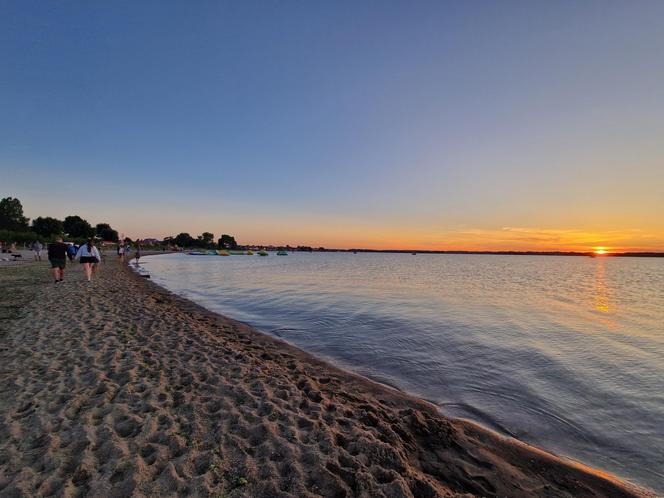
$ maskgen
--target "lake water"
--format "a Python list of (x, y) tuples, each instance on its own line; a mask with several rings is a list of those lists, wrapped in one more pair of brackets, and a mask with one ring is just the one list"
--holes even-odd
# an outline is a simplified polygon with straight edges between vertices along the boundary
[(142, 260), (157, 283), (208, 308), (251, 325), (349, 369), (431, 401), (445, 414), (472, 419), (497, 431), (664, 492), (664, 259), (531, 256), (318, 253), (294, 253), (280, 258), (273, 253), (269, 257), (247, 256), (214, 257), (179, 254), (151, 256)]

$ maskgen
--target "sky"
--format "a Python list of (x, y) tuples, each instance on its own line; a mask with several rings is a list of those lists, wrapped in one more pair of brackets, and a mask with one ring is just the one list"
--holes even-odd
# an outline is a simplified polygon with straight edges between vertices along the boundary
[(664, 2), (658, 1), (349, 1), (327, 2), (284, 1), (60, 1), (0, 0), (0, 197), (19, 197), (28, 217), (80, 215), (93, 223), (107, 222), (126, 236), (159, 238), (181, 232), (231, 234), (243, 244), (283, 244), (351, 248), (522, 250), (664, 250)]

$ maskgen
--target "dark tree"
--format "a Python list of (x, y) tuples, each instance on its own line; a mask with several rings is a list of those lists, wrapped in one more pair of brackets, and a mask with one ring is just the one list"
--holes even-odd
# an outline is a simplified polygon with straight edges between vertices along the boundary
[(28, 219), (23, 214), (23, 208), (21, 203), (17, 198), (7, 197), (0, 200), (0, 229), (16, 231), (28, 231)]
[(88, 238), (95, 235), (95, 229), (84, 219), (76, 215), (72, 215), (65, 218), (63, 223), (64, 231), (69, 237), (80, 238)]
[(174, 242), (180, 247), (190, 247), (197, 241), (187, 233), (180, 233), (174, 238)]
[(103, 240), (107, 241), (118, 242), (119, 238), (118, 232), (112, 228), (109, 224), (105, 223), (101, 223), (96, 225), (95, 231), (97, 236), (98, 236)]
[(63, 222), (54, 218), (50, 217), (36, 217), (32, 222), (32, 231), (44, 237), (49, 237), (52, 235), (61, 235), (64, 230), (63, 226)]
[(208, 248), (213, 246), (214, 244), (214, 236), (212, 233), (208, 232), (204, 232), (197, 238), (197, 242), (204, 247)]
[(238, 244), (232, 236), (226, 234), (222, 234), (220, 239), (218, 239), (218, 245), (220, 248), (229, 249), (236, 249)]

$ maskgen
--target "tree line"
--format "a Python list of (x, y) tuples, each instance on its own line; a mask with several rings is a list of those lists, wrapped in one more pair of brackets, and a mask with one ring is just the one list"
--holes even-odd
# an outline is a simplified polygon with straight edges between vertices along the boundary
[(19, 199), (11, 197), (7, 197), (0, 200), (0, 239), (13, 242), (27, 242), (37, 239), (52, 239), (57, 236), (66, 236), (71, 239), (85, 239), (93, 237), (97, 237), (107, 241), (118, 242), (119, 238), (118, 232), (107, 223), (98, 223), (93, 227), (88, 221), (77, 215), (70, 215), (61, 220), (47, 216), (34, 218), (30, 224), (29, 219), (23, 215), (23, 207)]
[[(71, 240), (79, 241), (87, 238), (96, 237), (105, 241), (118, 242), (119, 238), (118, 232), (107, 223), (99, 223), (94, 226), (78, 215), (70, 215), (61, 220), (49, 216), (36, 218), (31, 221), (24, 216), (23, 207), (19, 199), (11, 197), (7, 197), (0, 200), (0, 240), (8, 242), (26, 243), (39, 239), (53, 239), (58, 236), (65, 236)], [(223, 233), (220, 238), (215, 241), (214, 234), (210, 232), (204, 232), (195, 238), (188, 233), (183, 232), (176, 236), (166, 237), (163, 241), (163, 245), (185, 248), (228, 249), (236, 249), (238, 245), (234, 237)], [(128, 238), (123, 239), (130, 242)]]
[(234, 237), (227, 234), (222, 234), (220, 238), (215, 242), (213, 233), (209, 232), (204, 232), (196, 238), (192, 237), (189, 233), (182, 232), (176, 236), (167, 237), (164, 239), (164, 243), (184, 248), (193, 248), (191, 247), (211, 249), (217, 248), (224, 249), (236, 249), (238, 245)]

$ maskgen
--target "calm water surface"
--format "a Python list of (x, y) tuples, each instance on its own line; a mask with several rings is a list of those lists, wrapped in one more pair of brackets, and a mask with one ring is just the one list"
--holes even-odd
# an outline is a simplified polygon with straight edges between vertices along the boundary
[(295, 253), (285, 257), (159, 255), (144, 259), (154, 281), (212, 310), (246, 322), (342, 366), (432, 401), (446, 414), (472, 419), (496, 430), (664, 492), (664, 259), (458, 255), (315, 253)]

